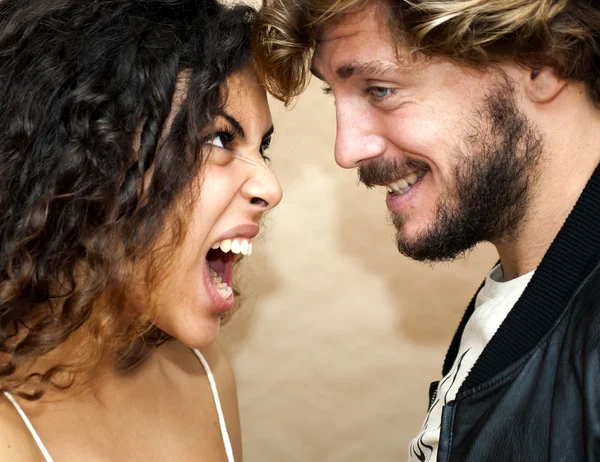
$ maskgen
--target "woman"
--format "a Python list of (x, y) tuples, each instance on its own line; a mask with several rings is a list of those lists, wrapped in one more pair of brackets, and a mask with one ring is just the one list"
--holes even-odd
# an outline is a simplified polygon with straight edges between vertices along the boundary
[(245, 7), (228, 8), (207, 0), (5, 0), (0, 3), (0, 265), (0, 391), (0, 461), (206, 461), (241, 460), (239, 422), (233, 373), (214, 343), (222, 319), (233, 307), (232, 271), (241, 254), (250, 255), (261, 216), (282, 199), (279, 184), (265, 164), (272, 125), (265, 94), (249, 64), (253, 11)]

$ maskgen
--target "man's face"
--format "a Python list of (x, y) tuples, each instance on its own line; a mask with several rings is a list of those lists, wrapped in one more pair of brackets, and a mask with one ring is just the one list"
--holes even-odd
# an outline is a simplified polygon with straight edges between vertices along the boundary
[(421, 261), (437, 261), (455, 258), (481, 241), (504, 242), (513, 238), (526, 214), (534, 170), (542, 151), (541, 137), (519, 109), (518, 95), (511, 80), (499, 69), (478, 71), (438, 58), (410, 57), (406, 48), (396, 48), (378, 9), (371, 7), (324, 28), (314, 54), (313, 73), (325, 81), (335, 98), (337, 125), (335, 155), (337, 163), (344, 168), (358, 168), (359, 179), (368, 186), (382, 185), (388, 188), (387, 205), (397, 232), (398, 249), (405, 255)]

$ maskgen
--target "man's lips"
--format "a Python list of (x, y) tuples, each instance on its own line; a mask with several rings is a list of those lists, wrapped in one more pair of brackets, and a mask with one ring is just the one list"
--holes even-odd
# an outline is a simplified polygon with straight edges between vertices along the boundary
[(360, 181), (368, 187), (386, 186), (408, 176), (412, 173), (416, 173), (420, 171), (429, 171), (430, 167), (426, 162), (412, 158), (407, 158), (399, 159), (390, 158), (367, 161), (359, 167), (357, 172)]

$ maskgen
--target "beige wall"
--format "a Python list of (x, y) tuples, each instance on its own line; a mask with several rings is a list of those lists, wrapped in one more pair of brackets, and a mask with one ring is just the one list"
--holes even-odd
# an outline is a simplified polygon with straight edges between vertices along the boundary
[(385, 194), (357, 185), (356, 172), (339, 169), (333, 159), (335, 124), (333, 100), (321, 94), (316, 80), (291, 111), (272, 103), (276, 134), (271, 152), (274, 167), (285, 191), (280, 207), (268, 217), (263, 237), (257, 241), (255, 254), (243, 265), (242, 286), (246, 301), (229, 325), (224, 328), (219, 341), (229, 355), (237, 374), (246, 462), (282, 462), (301, 461), (336, 462), (395, 461), (406, 460), (407, 444), (420, 427), (426, 410), (429, 382), (438, 379), (446, 349), (466, 304), (496, 258), (493, 247), (483, 246), (466, 260), (431, 268), (399, 256), (394, 246), (394, 230), (386, 221)]

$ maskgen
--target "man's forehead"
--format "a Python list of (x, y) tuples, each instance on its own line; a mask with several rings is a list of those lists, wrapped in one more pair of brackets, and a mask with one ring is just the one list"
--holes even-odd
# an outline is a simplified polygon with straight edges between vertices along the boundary
[(356, 32), (351, 34), (338, 35), (333, 39), (317, 44), (312, 58), (311, 71), (317, 78), (324, 80), (322, 73), (326, 70), (334, 73), (336, 78), (344, 80), (357, 75), (365, 76), (369, 75), (382, 77), (391, 75), (400, 71), (404, 73), (412, 71), (416, 62), (408, 50), (401, 46), (395, 44), (390, 40), (383, 41), (372, 37), (372, 41)]
[(313, 56), (312, 67), (318, 71), (313, 73), (319, 77), (318, 70), (325, 65), (334, 65), (339, 72), (335, 72), (339, 77), (344, 78), (361, 71), (390, 71), (406, 64), (396, 43), (389, 30), (387, 22), (382, 16), (381, 8), (374, 5), (371, 5), (357, 12), (348, 13), (334, 21), (329, 22), (320, 27), (316, 34), (316, 44)]
[(316, 35), (317, 46), (322, 43), (341, 40), (347, 40), (353, 37), (361, 34), (378, 35), (385, 37), (389, 36), (387, 24), (382, 20), (380, 11), (373, 6), (369, 6), (359, 11), (348, 13), (337, 19), (332, 20), (318, 28)]

